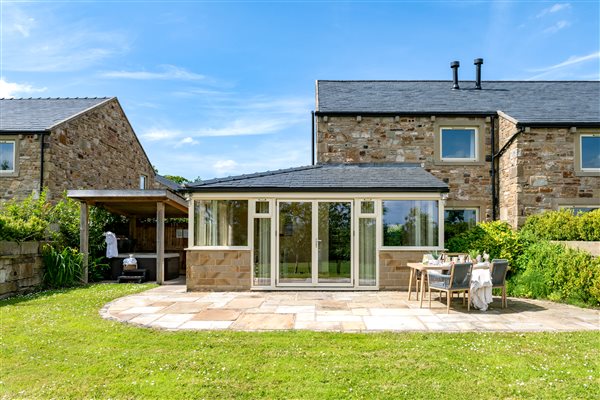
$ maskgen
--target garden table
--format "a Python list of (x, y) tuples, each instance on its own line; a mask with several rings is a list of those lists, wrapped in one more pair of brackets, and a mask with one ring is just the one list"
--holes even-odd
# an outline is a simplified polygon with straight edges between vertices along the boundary
[[(474, 307), (486, 311), (489, 305), (492, 301), (492, 286), (490, 270), (490, 263), (479, 263), (473, 265), (471, 283), (471, 301)], [(438, 271), (451, 269), (450, 266), (442, 264), (435, 265), (419, 263), (406, 263), (411, 270), (409, 278), (408, 300), (410, 300), (412, 292), (412, 283), (416, 276), (416, 271), (422, 271), (422, 276), (420, 285), (416, 294), (418, 300), (420, 300), (420, 308), (422, 308), (424, 293), (426, 272), (429, 270), (434, 270)], [(420, 291), (420, 299), (419, 294)]]

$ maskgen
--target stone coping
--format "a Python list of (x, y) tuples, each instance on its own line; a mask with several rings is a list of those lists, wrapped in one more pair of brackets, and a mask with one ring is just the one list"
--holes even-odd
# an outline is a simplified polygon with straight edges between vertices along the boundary
[(151, 289), (144, 292), (117, 299), (105, 305), (100, 311), (100, 315), (104, 318), (143, 327), (171, 330), (218, 330), (251, 331), (302, 330), (347, 332), (517, 332), (557, 332), (591, 330), (600, 331), (600, 311), (545, 301), (509, 298), (507, 308), (500, 309), (500, 297), (495, 297), (490, 309), (485, 312), (474, 310), (468, 313), (461, 300), (455, 298), (448, 315), (445, 304), (434, 298), (431, 310), (425, 300), (422, 309), (414, 298), (407, 300), (407, 292), (380, 291), (376, 292), (187, 292), (184, 285), (170, 285)]

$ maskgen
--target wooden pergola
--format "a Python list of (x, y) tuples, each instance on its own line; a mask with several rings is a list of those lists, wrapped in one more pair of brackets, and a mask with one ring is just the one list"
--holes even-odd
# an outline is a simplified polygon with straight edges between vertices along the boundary
[(81, 205), (80, 218), (80, 250), (84, 257), (84, 263), (83, 279), (87, 284), (89, 243), (89, 206), (101, 206), (110, 212), (126, 216), (135, 222), (135, 218), (156, 218), (157, 284), (164, 284), (164, 218), (179, 218), (188, 216), (188, 201), (170, 190), (68, 190), (67, 197), (80, 201)]

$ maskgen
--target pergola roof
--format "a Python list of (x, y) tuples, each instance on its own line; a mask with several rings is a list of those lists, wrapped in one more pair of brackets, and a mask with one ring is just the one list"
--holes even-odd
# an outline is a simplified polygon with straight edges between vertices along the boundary
[(156, 204), (160, 202), (165, 204), (165, 217), (188, 217), (188, 204), (185, 199), (169, 190), (68, 190), (67, 197), (84, 202), (89, 205), (102, 206), (109, 211), (120, 215), (152, 218), (156, 218)]

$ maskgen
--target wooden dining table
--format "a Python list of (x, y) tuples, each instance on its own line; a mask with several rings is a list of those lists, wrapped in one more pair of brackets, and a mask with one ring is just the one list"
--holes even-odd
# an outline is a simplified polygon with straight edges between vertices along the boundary
[(418, 291), (416, 292), (417, 300), (420, 300), (420, 307), (422, 307), (425, 286), (424, 283), (428, 270), (434, 270), (439, 271), (444, 270), (448, 270), (452, 267), (437, 264), (439, 265), (426, 264), (418, 262), (416, 263), (407, 263), (407, 265), (411, 270), (409, 280), (408, 299), (409, 301), (411, 296), (412, 290), (412, 285), (413, 279), (416, 279), (416, 274), (418, 270), (422, 273), (421, 277), (420, 288), (416, 289), (420, 292), (420, 299)]

